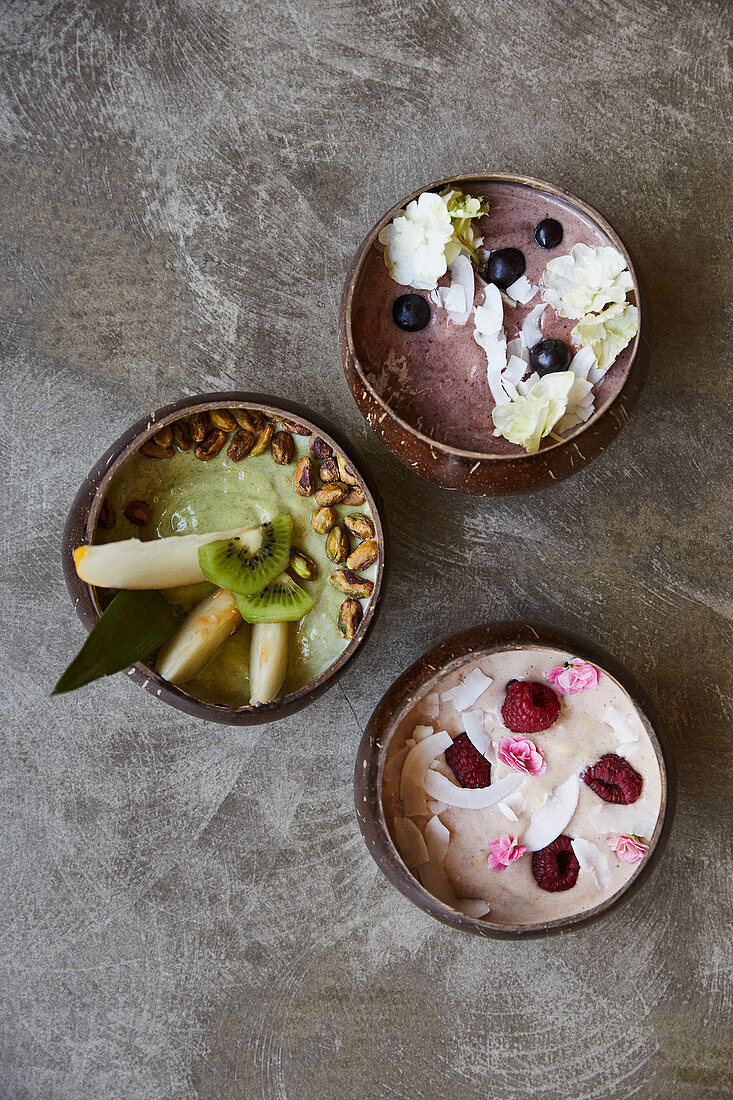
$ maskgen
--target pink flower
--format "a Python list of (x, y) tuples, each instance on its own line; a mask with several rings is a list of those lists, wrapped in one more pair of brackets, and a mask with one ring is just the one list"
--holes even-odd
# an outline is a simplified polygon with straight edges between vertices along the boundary
[(561, 667), (553, 668), (547, 675), (547, 679), (557, 687), (558, 691), (562, 694), (572, 695), (584, 690), (593, 690), (597, 687), (602, 674), (595, 666), (580, 658), (575, 658)]
[(612, 849), (618, 856), (623, 861), (634, 864), (640, 862), (643, 858), (648, 849), (648, 845), (644, 844), (638, 836), (632, 835), (628, 835), (610, 834), (607, 838), (607, 842)]
[(532, 740), (526, 737), (504, 737), (499, 740), (497, 753), (498, 759), (503, 763), (514, 770), (535, 776), (540, 775), (546, 770), (546, 764), (542, 752), (537, 747)]
[(518, 844), (518, 838), (506, 834), (489, 842), (490, 853), (488, 857), (488, 861), (491, 868), (496, 871), (502, 870), (521, 857), (526, 852), (526, 846)]

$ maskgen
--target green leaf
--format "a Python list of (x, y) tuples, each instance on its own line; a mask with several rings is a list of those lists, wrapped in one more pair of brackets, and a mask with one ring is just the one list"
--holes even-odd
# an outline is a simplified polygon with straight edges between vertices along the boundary
[(80, 651), (59, 679), (51, 694), (55, 695), (74, 690), (98, 678), (121, 671), (157, 650), (179, 624), (183, 616), (180, 610), (171, 605), (156, 591), (131, 590), (119, 592), (104, 611), (85, 641)]

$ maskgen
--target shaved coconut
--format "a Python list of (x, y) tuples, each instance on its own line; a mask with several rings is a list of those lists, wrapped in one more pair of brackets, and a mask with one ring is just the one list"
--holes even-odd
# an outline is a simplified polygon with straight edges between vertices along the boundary
[(518, 822), (518, 816), (510, 806), (504, 801), (497, 803), (497, 807), (500, 811), (510, 822)]
[(597, 385), (605, 375), (606, 371), (600, 370), (597, 366), (593, 366), (589, 371), (588, 376), (588, 381), (590, 381), (593, 386)]
[(503, 381), (508, 380), (516, 385), (523, 377), (526, 371), (527, 365), (524, 359), (512, 353), (508, 358), (504, 375)]
[(452, 739), (447, 732), (441, 731), (417, 743), (410, 749), (402, 769), (400, 784), (400, 796), (403, 803), (405, 816), (412, 817), (427, 813), (425, 789), (425, 776), (427, 770), (437, 756), (444, 752), (452, 743)]
[(454, 283), (450, 287), (446, 288), (443, 294), (441, 295), (444, 308), (450, 313), (450, 319), (457, 323), (462, 323), (455, 320), (459, 317), (467, 316), (465, 295), (461, 286)]
[(528, 348), (532, 348), (543, 339), (543, 335), (541, 327), (542, 316), (546, 307), (542, 302), (532, 309), (525, 319), (521, 329), (521, 339), (523, 344)]
[(588, 812), (588, 816), (594, 827), (599, 834), (617, 833), (623, 835), (634, 835), (649, 839), (653, 834), (656, 824), (656, 817), (643, 810), (636, 808), (634, 804), (628, 805), (604, 803), (593, 806)]
[(529, 353), (528, 349), (523, 343), (521, 338), (514, 338), (507, 343), (507, 352), (508, 356), (516, 356), (523, 359), (526, 365), (529, 361)]
[(403, 861), (408, 868), (413, 869), (427, 862), (430, 858), (426, 844), (422, 834), (417, 826), (412, 820), (401, 816), (394, 819), (395, 844)]
[(430, 814), (434, 815), (438, 815), (446, 811), (448, 807), (445, 803), (432, 799), (427, 799), (427, 807)]
[(415, 727), (413, 734), (414, 742), (417, 743), (431, 736), (434, 731), (432, 726), (420, 725)]
[(605, 852), (590, 842), (582, 838), (575, 838), (571, 840), (571, 845), (579, 864), (581, 873), (589, 873), (593, 875), (597, 886), (604, 891), (610, 884), (611, 878), (607, 856)]
[(613, 706), (609, 706), (604, 716), (604, 722), (612, 727), (614, 731), (619, 737), (620, 743), (637, 742), (639, 739), (639, 732), (637, 727), (631, 722), (627, 718), (620, 710)]
[(494, 284), (487, 284), (483, 304), (474, 309), (474, 321), (476, 332), (486, 335), (497, 334), (503, 328), (503, 304), (500, 291)]
[(447, 854), (450, 838), (450, 832), (437, 815), (430, 818), (425, 828), (424, 835), (430, 860), (442, 862)]
[(529, 825), (522, 838), (522, 842), (528, 851), (534, 852), (544, 848), (561, 835), (573, 816), (577, 805), (579, 794), (579, 780), (577, 775), (572, 775), (550, 793), (546, 801), (533, 812)]
[(592, 348), (588, 347), (581, 347), (579, 351), (575, 354), (568, 368), (579, 378), (588, 379), (588, 373), (592, 367), (596, 366), (596, 358)]
[(579, 420), (579, 421), (584, 423), (593, 415), (594, 409), (592, 406), (588, 408), (579, 407), (575, 414)]
[(539, 288), (530, 282), (526, 275), (522, 275), (513, 283), (507, 289), (507, 294), (513, 299), (523, 305), (528, 303), (536, 294)]
[(427, 717), (438, 717), (439, 713), (439, 699), (438, 694), (435, 692), (427, 695), (423, 702), (423, 710)]
[(506, 378), (506, 373), (505, 371), (501, 378), (501, 382), (504, 390), (512, 401), (518, 399), (519, 394), (515, 385)]
[(475, 918), (479, 918), (486, 915), (490, 912), (490, 906), (488, 902), (480, 899), (457, 899), (454, 905), (455, 909), (467, 916)]
[(504, 389), (501, 378), (503, 367), (502, 363), (498, 361), (492, 362), (490, 357), (487, 373), (487, 379), (491, 393), (496, 405), (509, 404), (511, 399)]
[(438, 288), (428, 294), (429, 299), (436, 307), (441, 308), (443, 304)]
[(457, 900), (454, 889), (448, 879), (442, 863), (430, 861), (417, 869), (423, 886), (427, 892), (445, 904), (452, 907)]
[(470, 260), (465, 254), (461, 254), (448, 266), (452, 279), (450, 290), (458, 301), (459, 295), (463, 303), (460, 308), (451, 304), (446, 299), (446, 308), (451, 314), (451, 319), (455, 325), (463, 325), (467, 322), (473, 307), (474, 293), (474, 269)]
[(464, 729), (469, 739), (476, 749), (480, 753), (486, 758), (491, 751), (492, 747), (491, 736), (485, 731), (483, 711), (478, 710), (466, 711), (461, 714)]
[(559, 436), (576, 427), (582, 423), (580, 416), (575, 413), (566, 413), (559, 421), (552, 433), (553, 436)]
[(504, 804), (508, 806), (517, 813), (522, 813), (526, 807), (526, 802), (524, 796), (520, 790), (516, 790), (503, 799)]
[(425, 776), (425, 789), (428, 795), (455, 807), (474, 810), (483, 809), (495, 804), (503, 799), (521, 783), (522, 776), (514, 773), (485, 788), (460, 788), (440, 772), (428, 771)]
[(493, 681), (478, 667), (472, 670), (457, 686), (441, 694), (442, 702), (452, 702), (458, 712), (468, 711)]
[(385, 764), (383, 775), (383, 781), (388, 782), (396, 780), (400, 776), (405, 758), (410, 750), (410, 746), (406, 746), (389, 757)]

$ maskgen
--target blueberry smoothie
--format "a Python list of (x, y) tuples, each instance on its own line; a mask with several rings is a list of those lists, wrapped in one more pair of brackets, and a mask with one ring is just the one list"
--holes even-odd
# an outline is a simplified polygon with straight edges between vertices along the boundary
[(563, 919), (593, 908), (624, 888), (642, 865), (656, 828), (662, 802), (662, 779), (656, 753), (642, 718), (629, 696), (612, 677), (572, 654), (540, 647), (502, 651), (468, 663), (442, 680), (413, 704), (395, 732), (383, 772), (383, 804), (390, 833), (403, 861), (429, 892), (451, 907), (500, 925), (527, 926)]
[[(522, 183), (491, 182), (468, 185), (461, 198), (479, 197), (482, 211), (473, 217), (470, 234), (454, 235), (444, 246), (445, 263), (426, 268), (423, 258), (432, 247), (437, 257), (438, 227), (416, 208), (411, 222), (399, 216), (383, 230), (364, 262), (354, 296), (352, 316), (354, 347), (376, 393), (413, 429), (443, 444), (478, 454), (514, 455), (548, 446), (576, 432), (609, 404), (625, 382), (635, 350), (638, 321), (636, 300), (626, 262), (601, 226), (567, 200)], [(561, 394), (543, 390), (562, 386), (554, 375), (572, 371), (579, 381), (568, 397), (572, 377)], [(529, 431), (524, 426), (528, 413), (540, 420)], [(508, 408), (495, 416), (497, 404)], [(421, 231), (423, 244), (414, 244)]]

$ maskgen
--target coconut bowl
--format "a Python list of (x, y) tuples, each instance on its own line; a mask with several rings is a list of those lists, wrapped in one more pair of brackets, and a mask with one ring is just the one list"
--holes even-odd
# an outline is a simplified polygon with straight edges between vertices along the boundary
[(263, 704), (232, 707), (200, 700), (187, 693), (185, 684), (179, 687), (163, 679), (148, 664), (138, 663), (126, 671), (130, 680), (161, 701), (195, 717), (230, 725), (256, 725), (278, 720), (299, 711), (321, 695), (337, 681), (363, 644), (375, 621), (385, 580), (385, 548), (386, 534), (380, 499), (359, 458), (335, 426), (296, 403), (258, 393), (232, 391), (205, 394), (180, 400), (168, 405), (141, 419), (120, 436), (96, 463), (82, 484), (70, 509), (63, 536), (63, 567), (66, 584), (78, 615), (87, 630), (91, 630), (109, 599), (108, 590), (98, 589), (83, 582), (76, 573), (73, 557), (74, 547), (94, 541), (101, 509), (111, 482), (125, 462), (161, 428), (193, 413), (224, 407), (232, 409), (243, 408), (261, 411), (272, 419), (295, 421), (327, 442), (353, 469), (370, 508), (381, 553), (377, 565), (373, 592), (356, 633), (335, 660), (315, 679), (294, 691)]
[[(589, 204), (561, 188), (531, 177), (502, 173), (448, 177), (430, 184), (402, 198), (376, 222), (355, 253), (344, 283), (339, 316), (339, 343), (343, 368), (354, 399), (367, 422), (395, 455), (418, 475), (445, 488), (474, 495), (506, 495), (541, 489), (578, 472), (609, 445), (626, 423), (646, 380), (650, 355), (650, 317), (646, 297), (630, 253), (610, 224)], [(370, 356), (367, 341), (360, 335), (372, 301), (368, 283), (380, 232), (406, 205), (425, 191), (440, 191), (448, 186), (483, 194), (482, 189), (508, 184), (520, 194), (527, 194), (534, 203), (539, 195), (548, 205), (548, 214), (560, 217), (563, 210), (590, 228), (604, 244), (615, 247), (625, 259), (633, 280), (632, 300), (639, 308), (639, 331), (624, 353), (623, 376), (619, 383), (599, 386), (597, 409), (587, 421), (556, 442), (546, 437), (537, 453), (530, 454), (517, 447), (503, 447), (508, 453), (496, 453), (496, 447), (487, 445), (485, 450), (455, 445), (446, 433), (440, 439), (422, 430), (415, 417), (395, 408), (379, 375), (384, 356)]]
[[(658, 713), (643, 688), (622, 665), (602, 649), (570, 633), (539, 624), (504, 622), (472, 628), (447, 639), (425, 654), (395, 681), (379, 702), (366, 727), (359, 748), (354, 773), (355, 807), (359, 826), (371, 856), (391, 883), (409, 900), (431, 916), (454, 929), (494, 939), (528, 939), (578, 930), (604, 918), (609, 912), (628, 902), (647, 880), (661, 856), (671, 828), (676, 790), (674, 763), (667, 735)], [(444, 677), (484, 657), (502, 651), (529, 647), (568, 650), (589, 661), (611, 678), (627, 693), (650, 739), (661, 774), (661, 803), (659, 816), (645, 857), (624, 887), (598, 905), (566, 918), (533, 924), (492, 923), (491, 916), (476, 918), (464, 915), (431, 895), (403, 862), (390, 836), (382, 798), (384, 768), (391, 742), (403, 718), (419, 698), (435, 689)]]

